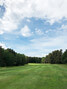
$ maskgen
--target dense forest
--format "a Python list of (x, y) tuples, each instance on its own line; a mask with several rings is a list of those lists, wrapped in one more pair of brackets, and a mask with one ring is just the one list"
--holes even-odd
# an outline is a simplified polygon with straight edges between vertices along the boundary
[(46, 54), (46, 57), (41, 57), (43, 58), (37, 57), (29, 57), (23, 54), (17, 53), (13, 50), (8, 48), (9, 49), (5, 49), (0, 46), (0, 66), (3, 66), (1, 67), (6, 66), (17, 66), (24, 65), (28, 63), (45, 63), (58, 64), (63, 64), (67, 63), (67, 51), (66, 49), (64, 53), (63, 54), (62, 50), (56, 50), (51, 53), (50, 52), (47, 56)]
[(56, 50), (51, 53), (50, 52), (47, 56), (46, 54), (46, 57), (43, 57), (41, 61), (42, 63), (46, 63), (57, 64), (66, 64), (67, 62), (67, 48), (64, 52), (63, 54), (62, 50)]
[(5, 49), (0, 46), (0, 66), (15, 66), (24, 65), (28, 63), (41, 63), (41, 58), (37, 57), (29, 57), (23, 54), (17, 53), (13, 50), (8, 48), (8, 49), (5, 50)]

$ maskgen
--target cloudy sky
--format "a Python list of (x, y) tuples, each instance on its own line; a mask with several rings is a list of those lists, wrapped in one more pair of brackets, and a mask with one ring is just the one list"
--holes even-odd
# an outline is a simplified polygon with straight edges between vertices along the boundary
[(36, 56), (40, 57), (44, 56), (52, 51), (57, 49), (61, 49), (65, 50), (67, 47), (67, 0), (0, 0), (0, 45), (4, 48), (9, 48), (13, 49), (17, 52), (22, 53), (29, 56)]

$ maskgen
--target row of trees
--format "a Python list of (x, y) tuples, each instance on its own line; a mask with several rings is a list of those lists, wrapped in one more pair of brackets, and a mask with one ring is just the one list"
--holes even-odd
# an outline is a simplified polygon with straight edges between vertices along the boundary
[(0, 48), (0, 66), (17, 66), (26, 64), (26, 59), (24, 54), (21, 54), (17, 53), (11, 49), (7, 49), (5, 51), (1, 46)]
[(40, 57), (30, 57), (26, 56), (23, 54), (17, 53), (13, 50), (8, 48), (9, 49), (4, 50), (6, 49), (3, 49), (0, 45), (0, 66), (15, 66), (24, 65), (28, 63), (45, 63), (58, 64), (63, 64), (67, 63), (67, 51), (66, 49), (64, 53), (63, 54), (62, 50), (56, 50), (51, 53), (50, 52), (47, 56), (46, 54), (46, 57), (38, 58)]
[(63, 54), (62, 50), (57, 50), (53, 51), (53, 52), (48, 54), (47, 56), (42, 58), (41, 62), (44, 63), (59, 64), (63, 64), (67, 63), (67, 51), (66, 49), (64, 53)]
[(28, 57), (27, 59), (28, 63), (41, 63), (41, 59), (43, 58), (37, 57)]
[(4, 50), (6, 49), (3, 49), (0, 45), (0, 66), (15, 66), (24, 65), (28, 63), (41, 63), (41, 58), (35, 57), (30, 57), (26, 56), (23, 54), (17, 53), (13, 50), (8, 48), (9, 49)]

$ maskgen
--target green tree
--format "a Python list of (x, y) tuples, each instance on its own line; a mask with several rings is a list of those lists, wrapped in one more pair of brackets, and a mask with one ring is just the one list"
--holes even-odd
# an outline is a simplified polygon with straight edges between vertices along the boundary
[(53, 51), (53, 52), (48, 54), (45, 59), (45, 62), (48, 63), (54, 64), (58, 64), (62, 63), (62, 50), (57, 50)]
[(6, 66), (4, 58), (4, 50), (0, 45), (0, 66)]
[(45, 63), (45, 57), (42, 57), (41, 63)]
[(62, 56), (62, 63), (65, 63), (63, 64), (67, 63), (67, 49), (66, 49)]

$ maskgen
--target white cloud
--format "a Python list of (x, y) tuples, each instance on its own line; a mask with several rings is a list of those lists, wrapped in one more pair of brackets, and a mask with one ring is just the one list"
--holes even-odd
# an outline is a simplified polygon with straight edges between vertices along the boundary
[(6, 10), (6, 11), (3, 17), (3, 18), (0, 19), (0, 30), (4, 31), (2, 32), (8, 31), (6, 32), (11, 32), (13, 30), (17, 29), (18, 25), (22, 19), (26, 17), (28, 18), (35, 17), (33, 18), (38, 18), (47, 19), (47, 22), (50, 22), (52, 24), (57, 21), (61, 20), (63, 17), (67, 18), (67, 9), (66, 11), (67, 5), (67, 0), (35, 0), (37, 1), (31, 0), (19, 0), (15, 1), (17, 0), (13, 0), (9, 1), (11, 0), (7, 0), (3, 1), (5, 0), (0, 0), (0, 4), (1, 6), (4, 2)]
[(5, 0), (0, 0), (0, 5), (3, 5), (4, 1)]
[(0, 46), (2, 46), (2, 48), (7, 49), (6, 45), (5, 44), (0, 42)]
[[(52, 37), (50, 36), (36, 37), (35, 38), (30, 40), (30, 43), (26, 43), (28, 44), (20, 47), (19, 45), (20, 48), (17, 48), (21, 50), (22, 49), (24, 54), (28, 55), (29, 56), (37, 56), (42, 57), (46, 55), (54, 50), (58, 50), (56, 49), (60, 50), (58, 49), (63, 49), (63, 52), (67, 47), (67, 28), (66, 27), (67, 25), (62, 25), (59, 29), (58, 27), (56, 31), (56, 29), (51, 30), (53, 29), (49, 29), (49, 32), (53, 32), (51, 33), (54, 34)], [(58, 30), (58, 31), (57, 32), (57, 30)], [(47, 33), (46, 32), (46, 34), (47, 34)]]
[(36, 57), (43, 57), (47, 54), (41, 53), (36, 54), (38, 53), (36, 52), (27, 52), (26, 54), (27, 56)]
[[(57, 36), (49, 37), (50, 36), (46, 37), (41, 37), (30, 40), (31, 42), (30, 47), (34, 48), (32, 49), (37, 49), (37, 54), (36, 52), (37, 56), (39, 54), (43, 54), (39, 56), (41, 56), (49, 53), (53, 51), (54, 50), (61, 49), (65, 50), (67, 47), (67, 30), (63, 30), (62, 32), (56, 31), (55, 30), (54, 35), (56, 32)], [(33, 55), (34, 55), (34, 54), (33, 53)]]
[(25, 26), (21, 29), (21, 32), (22, 36), (27, 37), (31, 36), (32, 34), (30, 30), (27, 25)]
[[(10, 32), (17, 29), (19, 24), (20, 24), (21, 20), (23, 20), (25, 17), (28, 18), (27, 21), (30, 22), (30, 19), (29, 18), (33, 17), (39, 19), (39, 18), (44, 19), (46, 19), (48, 23), (49, 22), (51, 24), (52, 24), (57, 21), (59, 21), (63, 18), (67, 19), (67, 9), (66, 11), (67, 5), (67, 0), (34, 0), (36, 1), (32, 0), (7, 0), (3, 1), (5, 0), (0, 0), (0, 5), (3, 5), (3, 2), (6, 10), (3, 17), (1, 18), (0, 19), (0, 34), (3, 34), (5, 32)], [(61, 48), (64, 49), (67, 47), (67, 35), (66, 37), (67, 33), (67, 25), (61, 25), (63, 26), (55, 31), (51, 30), (48, 31), (48, 30), (45, 32), (46, 34), (50, 32), (55, 32), (52, 34), (55, 34), (56, 33), (57, 35), (58, 36), (53, 38), (51, 37), (36, 38), (35, 36), (36, 39), (31, 40), (31, 44), (27, 46), (27, 45), (24, 47), (25, 53), (27, 49), (27, 51), (30, 49), (34, 49), (38, 50), (34, 52), (36, 53), (32, 52), (28, 52), (27, 55), (33, 55), (31, 56), (37, 55), (41, 54), (39, 55), (41, 56), (50, 52), (56, 48), (57, 49)], [(20, 34), (25, 37), (28, 37), (32, 35), (32, 33), (27, 25), (25, 26), (21, 29), (21, 30)], [(35, 30), (36, 34), (40, 35), (42, 34), (43, 36), (43, 31), (42, 33), (41, 29), (37, 29)], [(1, 43), (0, 44), (1, 45), (5, 48), (6, 48), (5, 44)]]
[(67, 30), (67, 24), (65, 25), (63, 24), (60, 29), (63, 30), (61, 29), (66, 30)]
[(35, 32), (35, 33), (39, 35), (43, 35), (45, 33), (40, 30), (42, 29), (37, 29), (36, 27)]
[[(46, 37), (45, 39), (45, 37), (37, 39), (35, 39), (31, 40), (32, 44), (34, 47), (35, 48), (39, 49), (44, 47), (45, 48), (49, 48), (47, 47), (54, 48), (54, 47), (61, 48), (66, 48), (67, 46), (67, 41), (66, 40), (67, 36), (61, 36), (52, 38)], [(37, 46), (36, 47), (36, 45), (37, 45)]]
[(0, 35), (4, 34), (2, 33), (4, 32), (0, 30)]
[[(67, 47), (67, 31), (65, 32), (64, 30), (62, 34), (61, 32), (60, 35), (58, 31), (57, 34), (59, 35), (52, 37), (43, 37), (35, 38), (29, 41), (31, 42), (26, 44), (28, 45), (18, 46), (21, 47), (17, 49), (23, 50), (22, 51), (23, 53), (28, 56), (35, 56), (42, 57), (46, 55), (54, 50), (55, 50), (59, 49), (57, 50), (61, 49), (65, 50)], [(53, 33), (55, 34), (56, 32)], [(65, 33), (65, 34), (64, 35), (64, 33)]]
[(28, 22), (31, 22), (31, 20), (29, 19), (25, 20)]

